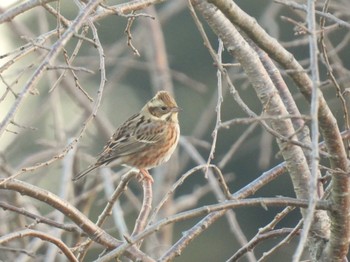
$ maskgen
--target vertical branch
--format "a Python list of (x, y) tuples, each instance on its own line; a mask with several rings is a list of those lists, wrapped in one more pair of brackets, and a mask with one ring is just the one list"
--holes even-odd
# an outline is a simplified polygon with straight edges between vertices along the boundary
[[(219, 128), (220, 130), (221, 120), (221, 105), (223, 101), (222, 86), (222, 70), (218, 65), (217, 74), (217, 95), (216, 116), (216, 122), (215, 127), (212, 133), (213, 140), (212, 143), (211, 148), (207, 162), (207, 166), (205, 175), (207, 178), (208, 172), (208, 168), (211, 162), (211, 161), (214, 157), (218, 133)], [(219, 39), (219, 45), (217, 55), (217, 62), (221, 64), (222, 62), (222, 53), (224, 48), (223, 43), (221, 39)]]
[[(194, 4), (198, 3), (192, 0), (188, 0), (188, 5), (193, 19), (199, 31), (204, 42), (204, 44), (207, 48), (218, 69), (221, 73), (225, 75), (227, 81), (232, 88), (233, 86), (231, 80), (226, 73), (226, 71), (214, 50), (211, 45), (211, 44), (202, 24), (199, 19), (194, 9)], [(241, 245), (245, 245), (247, 242), (247, 240), (235, 217), (233, 211), (227, 214), (229, 224), (233, 230), (233, 233)], [(219, 212), (215, 215), (208, 218), (212, 223), (227, 212)], [(248, 255), (249, 261), (254, 261), (256, 260), (253, 253), (251, 251)], [(194, 234), (200, 234), (203, 230), (194, 230)], [(217, 106), (221, 98), (218, 93)], [(212, 182), (211, 176), (209, 176), (209, 182)], [(202, 225), (207, 223), (204, 219)], [(221, 89), (221, 97), (222, 95), (222, 87)], [(213, 101), (214, 104), (214, 100)]]
[(147, 179), (143, 179), (142, 181), (143, 193), (143, 201), (141, 209), (135, 223), (135, 226), (132, 235), (133, 236), (137, 235), (145, 229), (149, 215), (151, 211), (152, 203), (152, 184), (151, 180)]
[(318, 112), (319, 104), (319, 77), (317, 40), (315, 14), (315, 0), (308, 0), (308, 5), (307, 19), (309, 34), (310, 65), (312, 84), (312, 89), (310, 113), (311, 119), (311, 143), (312, 147), (311, 154), (311, 164), (310, 162), (311, 176), (309, 182), (309, 205), (306, 213), (299, 243), (293, 258), (295, 262), (299, 261), (301, 257), (313, 219), (314, 215), (317, 198), (317, 183), (318, 175), (319, 153), (319, 149), (318, 145), (319, 135)]

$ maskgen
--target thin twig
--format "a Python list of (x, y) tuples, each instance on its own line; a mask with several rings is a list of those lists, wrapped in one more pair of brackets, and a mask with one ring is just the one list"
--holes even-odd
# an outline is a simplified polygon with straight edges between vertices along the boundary
[[(124, 32), (127, 36), (127, 45), (132, 49), (133, 53), (139, 57), (140, 57), (140, 54), (138, 50), (133, 46), (131, 39), (132, 41), (131, 28), (133, 23), (136, 17), (136, 16), (131, 15), (128, 19), (127, 25), (124, 31)], [(133, 15), (133, 12), (132, 13)]]
[(299, 232), (295, 232), (294, 229), (287, 228), (283, 228), (281, 229), (273, 230), (259, 235), (255, 238), (254, 238), (245, 246), (241, 248), (232, 256), (226, 261), (229, 262), (234, 262), (239, 260), (244, 254), (253, 249), (260, 243), (265, 240), (282, 236), (288, 234), (288, 236), (291, 235), (295, 235)]
[[(329, 13), (322, 12), (317, 10), (314, 10), (314, 13), (320, 16), (324, 17), (329, 20), (336, 22), (340, 27), (348, 28), (349, 30), (350, 26), (350, 23), (347, 22), (338, 18), (335, 16)], [(309, 7), (304, 4), (298, 4), (297, 2), (286, 0), (274, 0), (274, 2), (288, 6), (294, 9), (302, 10), (303, 11), (307, 13), (309, 12)]]
[[(189, 170), (178, 179), (172, 186), (164, 196), (163, 198), (154, 209), (153, 212), (153, 213), (150, 219), (149, 225), (154, 224), (155, 222), (155, 220), (160, 210), (166, 202), (167, 202), (171, 195), (173, 195), (180, 185), (182, 185), (187, 178), (196, 172), (200, 170), (205, 170), (203, 169), (208, 168), (207, 164), (201, 164), (203, 165), (198, 165), (193, 168)], [(214, 166), (215, 165), (209, 165), (210, 168)]]
[(303, 221), (302, 218), (299, 222), (289, 234), (281, 241), (267, 252), (264, 252), (263, 256), (257, 261), (260, 262), (266, 261), (267, 258), (272, 255), (272, 253), (276, 251), (284, 245), (288, 244), (292, 238), (298, 234), (300, 234), (300, 229), (302, 225)]
[(277, 214), (271, 222), (263, 228), (260, 228), (258, 232), (246, 245), (242, 247), (232, 255), (228, 261), (236, 261), (240, 258), (247, 252), (251, 250), (256, 244), (258, 244), (259, 240), (263, 240), (265, 239), (261, 236), (272, 231), (279, 222), (288, 214), (293, 210), (296, 208), (288, 206), (284, 210)]
[(247, 138), (255, 129), (257, 127), (257, 123), (253, 123), (250, 127), (247, 128), (235, 142), (231, 147), (225, 154), (224, 156), (218, 164), (219, 169), (223, 169), (232, 158), (233, 155), (235, 154), (242, 144)]
[[(76, 30), (81, 27), (89, 15), (102, 0), (97, 0), (95, 1), (90, 1), (89, 3), (79, 14), (59, 40), (54, 44), (44, 60), (37, 68), (22, 90), (18, 95), (15, 102), (12, 105), (8, 113), (0, 124), (0, 136), (2, 135), (9, 122), (11, 121), (22, 103), (24, 99), (42, 76), (44, 71), (57, 56), (59, 52), (63, 47), (65, 43), (69, 40)], [(98, 98), (93, 111), (92, 115), (90, 115), (83, 125), (77, 137), (59, 154), (47, 161), (30, 167), (24, 168), (20, 171), (12, 176), (0, 182), (0, 183), (5, 183), (11, 179), (13, 179), (19, 175), (26, 172), (35, 170), (40, 167), (48, 165), (65, 156), (70, 149), (74, 147), (81, 137), (87, 127), (87, 123), (91, 121), (95, 116), (99, 107), (102, 96), (104, 86), (106, 81), (104, 63), (104, 59), (103, 50), (99, 42), (95, 27), (93, 33), (95, 37), (95, 41), (98, 43), (98, 47), (100, 58), (101, 81), (98, 93)]]
[(87, 68), (83, 67), (78, 67), (70, 66), (58, 65), (56, 66), (51, 66), (47, 67), (47, 70), (64, 70), (79, 71), (86, 72), (91, 74), (95, 74), (93, 73), (95, 72)]
[(0, 250), (6, 252), (8, 251), (13, 252), (22, 253), (34, 259), (36, 258), (36, 256), (34, 252), (32, 251), (28, 251), (24, 249), (16, 248), (6, 247), (0, 246)]
[(284, 115), (276, 116), (268, 116), (266, 115), (253, 117), (245, 118), (237, 118), (223, 122), (221, 123), (220, 127), (223, 128), (227, 128), (232, 125), (241, 124), (251, 124), (256, 122), (260, 122), (270, 120), (274, 120), (293, 119), (293, 118), (298, 119), (311, 120), (311, 117), (307, 115), (289, 115), (290, 114), (283, 116)]
[[(131, 179), (137, 175), (138, 173), (134, 171), (131, 171), (122, 176), (122, 178), (120, 182), (108, 201), (106, 206), (102, 212), (99, 216), (97, 222), (96, 221), (96, 226), (100, 227), (102, 226), (104, 222), (111, 213), (113, 208), (114, 203), (118, 200), (121, 194), (126, 190), (127, 186)], [(83, 243), (79, 245), (79, 250), (78, 259), (81, 260), (84, 258), (89, 247), (92, 243), (93, 239), (90, 238)]]
[[(121, 202), (119, 198), (114, 196), (115, 187), (114, 186), (112, 175), (118, 175), (113, 173), (109, 167), (105, 167), (100, 170), (102, 176), (103, 182), (103, 186), (105, 194), (105, 198), (108, 199), (113, 199), (108, 203), (110, 204), (114, 203), (114, 204), (111, 211), (114, 223), (117, 228), (120, 237), (121, 239), (124, 235), (128, 235), (129, 233), (125, 219), (124, 214), (124, 212), (121, 206)], [(124, 186), (123, 184), (124, 190), (126, 190), (127, 189), (125, 184)], [(118, 188), (119, 186), (122, 183), (118, 183)], [(124, 178), (124, 176), (122, 176), (122, 181)], [(126, 172), (129, 173), (131, 172)]]
[(83, 235), (85, 234), (80, 228), (73, 224), (66, 224), (58, 223), (57, 221), (47, 218), (46, 217), (34, 214), (28, 211), (23, 208), (19, 208), (17, 207), (1, 201), (0, 203), (0, 207), (4, 209), (5, 210), (9, 210), (18, 214), (24, 215), (25, 216), (34, 219), (36, 224), (42, 223), (58, 228), (62, 229), (68, 232), (74, 232), (80, 234), (78, 235)]
[[(218, 66), (217, 75), (217, 95), (216, 116), (216, 122), (212, 135), (213, 140), (212, 143), (207, 162), (207, 164), (208, 168), (211, 162), (211, 161), (214, 157), (215, 150), (217, 141), (218, 133), (219, 130), (221, 125), (221, 106), (223, 101), (222, 86), (222, 71), (221, 71)], [(217, 53), (217, 61), (220, 65), (222, 62), (222, 53), (224, 49), (224, 47), (222, 42), (219, 38), (219, 45)], [(205, 176), (207, 179), (207, 172), (205, 172)]]

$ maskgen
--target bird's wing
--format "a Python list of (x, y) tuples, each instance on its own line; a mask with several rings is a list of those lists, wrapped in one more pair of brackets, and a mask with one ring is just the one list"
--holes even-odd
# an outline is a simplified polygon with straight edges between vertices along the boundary
[(119, 127), (108, 142), (105, 147), (101, 153), (99, 158), (97, 162), (102, 163), (108, 163), (122, 156), (130, 155), (141, 151), (163, 139), (165, 130), (163, 121), (151, 121), (147, 122), (143, 119), (131, 118), (130, 119), (135, 121), (126, 121), (123, 125)]

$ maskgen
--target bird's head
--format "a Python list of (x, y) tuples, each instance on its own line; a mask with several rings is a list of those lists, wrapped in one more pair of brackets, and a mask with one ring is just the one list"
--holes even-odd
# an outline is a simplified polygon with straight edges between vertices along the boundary
[(154, 119), (168, 121), (177, 122), (178, 120), (178, 113), (181, 109), (177, 106), (176, 102), (172, 96), (166, 91), (159, 91), (145, 106), (142, 110), (145, 114), (150, 115), (150, 117)]

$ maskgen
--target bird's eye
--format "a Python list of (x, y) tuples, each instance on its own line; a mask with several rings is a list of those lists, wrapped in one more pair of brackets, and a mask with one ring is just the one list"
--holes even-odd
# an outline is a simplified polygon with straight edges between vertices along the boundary
[(165, 106), (163, 106), (159, 108), (163, 111), (166, 111), (167, 109), (167, 107)]

